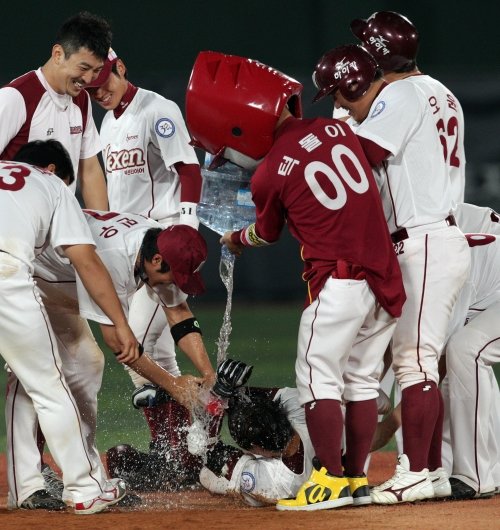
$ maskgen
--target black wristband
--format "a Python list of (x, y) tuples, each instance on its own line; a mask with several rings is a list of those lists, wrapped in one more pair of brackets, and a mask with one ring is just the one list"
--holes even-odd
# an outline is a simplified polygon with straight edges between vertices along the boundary
[[(142, 345), (143, 344), (138, 344), (139, 354), (139, 358), (144, 353), (144, 349)], [(114, 352), (112, 353), (116, 356), (118, 356), (123, 352), (119, 351), (118, 352)]]
[(198, 333), (202, 336), (202, 332), (199, 323), (195, 317), (191, 317), (180, 322), (174, 325), (170, 328), (171, 334), (176, 344), (186, 335), (193, 332)]

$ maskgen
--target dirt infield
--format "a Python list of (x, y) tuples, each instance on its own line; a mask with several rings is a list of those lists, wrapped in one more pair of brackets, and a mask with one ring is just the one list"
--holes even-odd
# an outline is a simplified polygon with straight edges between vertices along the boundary
[[(200, 489), (168, 494), (150, 494), (142, 496), (144, 504), (137, 509), (113, 508), (104, 513), (91, 516), (76, 516), (69, 512), (50, 513), (41, 510), (33, 511), (22, 510), (8, 511), (6, 507), (7, 488), (6, 484), (5, 461), (3, 455), (0, 459), (0, 528), (22, 530), (65, 530), (69, 529), (102, 530), (112, 529), (129, 530), (152, 530), (175, 529), (220, 530), (253, 528), (271, 530), (286, 530), (303, 529), (310, 530), (343, 529), (403, 528), (420, 529), (500, 529), (500, 495), (488, 500), (426, 502), (395, 506), (373, 506), (316, 512), (277, 512), (274, 507), (264, 508), (250, 508), (234, 500), (211, 495)], [(379, 483), (393, 474), (396, 456), (392, 453), (375, 453), (372, 458), (369, 475), (370, 483)]]

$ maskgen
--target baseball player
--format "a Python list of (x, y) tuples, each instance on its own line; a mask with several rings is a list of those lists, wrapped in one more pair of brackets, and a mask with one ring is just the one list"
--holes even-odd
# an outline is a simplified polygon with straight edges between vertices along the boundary
[[(202, 376), (210, 383), (214, 374), (201, 337), (201, 331), (186, 302), (187, 295), (181, 288), (191, 294), (200, 294), (204, 288), (198, 269), (206, 259), (206, 245), (201, 235), (189, 226), (173, 226), (163, 230), (160, 225), (139, 215), (85, 210), (85, 215), (96, 244), (97, 252), (108, 269), (124, 311), (127, 315), (129, 297), (144, 281), (144, 289), (162, 305), (175, 341), (188, 356)], [(93, 301), (79, 277), (75, 276), (71, 266), (59, 259), (56, 253), (44, 253), (36, 260), (36, 276), (43, 294), (54, 305), (67, 312), (68, 298), (76, 304), (76, 294), (68, 292), (76, 283), (80, 316), (100, 323), (104, 339), (108, 344), (114, 333), (114, 328), (109, 319)], [(74, 318), (63, 322), (72, 324), (71, 328), (62, 328), (67, 349), (63, 365), (75, 387), (74, 394), (80, 409), (86, 412), (84, 423), (87, 435), (94, 442), (97, 408), (96, 394), (102, 377), (102, 363), (91, 364), (93, 354), (85, 353), (83, 361), (74, 359), (81, 347), (83, 325), (73, 325)], [(198, 386), (204, 379), (189, 376), (174, 376), (160, 367), (146, 355), (129, 366), (163, 388), (183, 405), (191, 405), (197, 394)], [(33, 432), (34, 415), (26, 405), (22, 413), (18, 411), (18, 395), (10, 397), (11, 409), (8, 413), (13, 417), (32, 418), (23, 422), (17, 418), (15, 425), (18, 433)], [(34, 439), (15, 437), (16, 455), (26, 454), (28, 450), (34, 451)], [(176, 461), (175, 447), (170, 453), (163, 454), (163, 458)], [(17, 482), (21, 481), (21, 471), (17, 471)], [(152, 345), (145, 343), (143, 348), (147, 349)], [(177, 462), (178, 467), (182, 467), (183, 462)], [(60, 292), (54, 295), (54, 288)]]
[[(237, 394), (230, 401), (227, 413), (229, 431), (233, 439), (241, 449), (219, 442), (207, 453), (207, 462), (200, 472), (200, 483), (212, 493), (230, 495), (242, 498), (248, 504), (255, 507), (276, 504), (280, 498), (295, 497), (300, 487), (310, 476), (312, 469), (312, 461), (315, 454), (307, 428), (304, 409), (299, 403), (298, 392), (295, 388), (267, 389), (250, 388), (246, 392)], [(363, 485), (365, 496), (356, 498), (356, 503), (361, 504), (371, 501), (367, 486)]]
[[(32, 401), (42, 430), (52, 454), (64, 477), (64, 500), (72, 505), (76, 514), (90, 514), (98, 512), (119, 501), (127, 493), (121, 480), (107, 481), (100, 468), (91, 461), (82, 428), (80, 415), (63, 373), (57, 345), (40, 295), (33, 278), (33, 263), (36, 255), (49, 245), (71, 260), (82, 282), (113, 324), (116, 334), (109, 341), (121, 362), (133, 362), (139, 358), (139, 346), (128, 324), (108, 273), (94, 250), (94, 242), (77, 201), (61, 180), (50, 173), (22, 162), (23, 156), (19, 156), (20, 161), (0, 163), (0, 318), (1, 325), (0, 351), (9, 368), (13, 372)], [(52, 498), (45, 490), (40, 467), (36, 466), (20, 489), (15, 489), (17, 507), (32, 508), (64, 509), (65, 503)], [(67, 153), (59, 142), (52, 141), (48, 143), (38, 142), (27, 158), (33, 158), (38, 150), (49, 149), (52, 162), (47, 167), (61, 172), (63, 178), (74, 176)]]
[(392, 340), (393, 368), (402, 393), (403, 450), (394, 477), (372, 490), (372, 500), (380, 504), (405, 502), (434, 497), (434, 489), (429, 473), (441, 469), (442, 399), (439, 390), (438, 358), (444, 346), (453, 306), (467, 277), (470, 263), (469, 247), (451, 212), (453, 204), (450, 181), (432, 111), (425, 91), (409, 79), (400, 79), (387, 85), (373, 56), (359, 45), (347, 45), (330, 50), (318, 62), (313, 77), (319, 90), (315, 101), (331, 94), (336, 105), (346, 108), (357, 123), (356, 134), (371, 165), (377, 172), (377, 180), (389, 229), (402, 272), (407, 298)]
[[(454, 499), (484, 498), (492, 495), (496, 485), (500, 484), (500, 461), (497, 444), (499, 396), (498, 385), (491, 365), (498, 362), (497, 334), (499, 309), (498, 302), (500, 277), (498, 273), (499, 248), (497, 239), (500, 234), (499, 217), (493, 210), (461, 202), (453, 211), (457, 221), (465, 232), (471, 248), (471, 266), (469, 278), (461, 291), (455, 306), (449, 330), (449, 339), (444, 353), (448, 367), (447, 374), (441, 384), (445, 405), (445, 426), (443, 436), (443, 467), (452, 475), (450, 479), (451, 487), (446, 495)], [(378, 447), (385, 445), (401, 423), (399, 406), (383, 422), (383, 434), (377, 443)], [(453, 387), (453, 395), (449, 394)]]
[[(301, 84), (270, 67), (249, 59), (212, 52), (201, 52), (192, 71), (186, 99), (187, 122), (195, 144), (210, 152), (249, 169), (257, 167), (251, 181), (252, 198), (256, 206), (256, 222), (242, 230), (224, 235), (221, 240), (233, 254), (240, 254), (245, 246), (265, 246), (277, 241), (285, 223), (301, 245), (301, 256), (305, 263), (303, 277), (307, 283), (308, 290), (299, 330), (296, 374), (300, 405), (305, 407), (305, 417), (315, 454), (311, 474), (299, 489), (295, 498), (278, 500), (277, 508), (281, 510), (317, 510), (349, 505), (366, 491), (367, 482), (363, 469), (377, 420), (378, 368), (405, 299), (400, 273), (385, 222), (378, 192), (372, 174), (355, 135), (345, 123), (331, 119), (301, 120)], [(344, 474), (340, 457), (343, 422), (340, 402), (346, 400), (346, 425), (347, 449)]]
[[(49, 59), (42, 67), (18, 77), (0, 90), (0, 159), (11, 160), (23, 144), (33, 140), (55, 139), (60, 141), (70, 154), (85, 205), (90, 208), (106, 210), (108, 206), (105, 180), (97, 155), (101, 146), (93, 119), (90, 101), (84, 87), (97, 76), (103, 66), (111, 41), (110, 27), (104, 19), (86, 12), (82, 12), (69, 18), (60, 28)], [(71, 188), (76, 189), (76, 181)]]
[[(383, 71), (384, 78), (388, 83), (406, 78), (424, 92), (429, 104), (442, 147), (447, 170), (450, 180), (452, 200), (454, 204), (463, 203), (465, 182), (464, 119), (463, 112), (459, 101), (449, 89), (437, 80), (421, 72), (416, 63), (419, 44), (419, 34), (416, 28), (408, 18), (398, 13), (390, 11), (374, 12), (367, 20), (356, 19), (351, 22), (351, 30), (365, 48), (372, 54)], [(430, 468), (441, 468), (441, 457), (438, 449), (441, 444), (441, 409), (435, 434), (436, 443), (431, 445), (429, 464)], [(394, 381), (394, 374), (392, 369), (381, 384), (388, 392)], [(396, 387), (394, 395), (396, 403), (402, 398), (400, 388)], [(398, 447), (402, 449), (402, 436), (399, 430), (396, 436)]]
[(356, 19), (351, 22), (351, 30), (361, 43), (373, 56), (383, 71), (384, 79), (389, 83), (401, 79), (407, 79), (423, 91), (428, 101), (443, 150), (443, 154), (450, 179), (452, 198), (455, 204), (463, 203), (465, 183), (464, 118), (460, 103), (455, 95), (439, 81), (421, 72), (416, 63), (419, 43), (419, 35), (417, 29), (408, 18), (398, 13), (389, 11), (374, 12), (367, 20)]
[(498, 435), (500, 398), (497, 381), (492, 366), (500, 361), (500, 340), (498, 331), (500, 322), (500, 249), (498, 239), (500, 235), (499, 215), (491, 209), (467, 204), (460, 204), (455, 208), (454, 213), (461, 228), (466, 232), (472, 252), (471, 273), (456, 306), (451, 338), (446, 345), (446, 362), (449, 396), (446, 411), (450, 429), (450, 447), (452, 454), (452, 476), (450, 480), (453, 499), (462, 499), (484, 497), (493, 495), (496, 487), (500, 485), (500, 449), (498, 445)]
[[(155, 220), (165, 227), (180, 223), (197, 229), (199, 224), (196, 214), (196, 204), (199, 200), (201, 185), (201, 176), (197, 156), (189, 143), (190, 139), (179, 107), (172, 101), (168, 100), (156, 93), (134, 86), (128, 79), (126, 66), (111, 48), (108, 57), (98, 78), (89, 85), (90, 97), (107, 111), (100, 129), (108, 188), (110, 210), (121, 212), (133, 212)], [(169, 450), (173, 446), (180, 447), (189, 419), (176, 402), (159, 403), (148, 381), (134, 372), (128, 371), (135, 386), (134, 403), (145, 405), (143, 409), (151, 432), (152, 446), (157, 450)], [(166, 324), (164, 313), (147, 294), (144, 288), (134, 294), (129, 310), (129, 322), (140, 341), (152, 344), (151, 354), (164, 368), (174, 375), (181, 374), (176, 359), (174, 342)], [(190, 454), (178, 455), (185, 459), (187, 468), (191, 459)]]

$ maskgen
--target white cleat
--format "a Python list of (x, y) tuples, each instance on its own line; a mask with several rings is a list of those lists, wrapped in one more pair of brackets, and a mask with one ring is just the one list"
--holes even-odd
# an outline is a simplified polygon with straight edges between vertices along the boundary
[(405, 502), (412, 502), (434, 498), (434, 487), (429, 477), (429, 473), (427, 468), (417, 472), (410, 471), (410, 466), (408, 458), (404, 453), (398, 456), (398, 464), (396, 467), (396, 471), (393, 477), (379, 486), (374, 487), (371, 491), (372, 502), (376, 504), (393, 504)]
[(450, 496), (452, 492), (451, 486), (448, 475), (444, 468), (440, 467), (433, 471), (429, 471), (429, 477), (432, 483), (434, 490), (434, 498), (445, 498)]

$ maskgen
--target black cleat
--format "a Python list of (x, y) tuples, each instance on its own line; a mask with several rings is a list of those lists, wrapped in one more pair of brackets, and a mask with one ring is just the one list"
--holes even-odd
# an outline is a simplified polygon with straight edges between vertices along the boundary
[(133, 493), (128, 493), (114, 506), (121, 507), (126, 507), (128, 508), (140, 506), (142, 504), (142, 500), (141, 497)]
[(459, 479), (455, 477), (450, 477), (450, 483), (452, 492), (449, 498), (452, 500), (486, 499), (491, 497), (495, 494), (494, 490), (490, 492), (483, 493), (479, 493), (470, 486)]
[(61, 500), (54, 497), (46, 490), (38, 490), (31, 495), (21, 503), (20, 508), (23, 509), (27, 509), (31, 510), (36, 509), (43, 509), (53, 511), (58, 511), (66, 509), (66, 504)]

